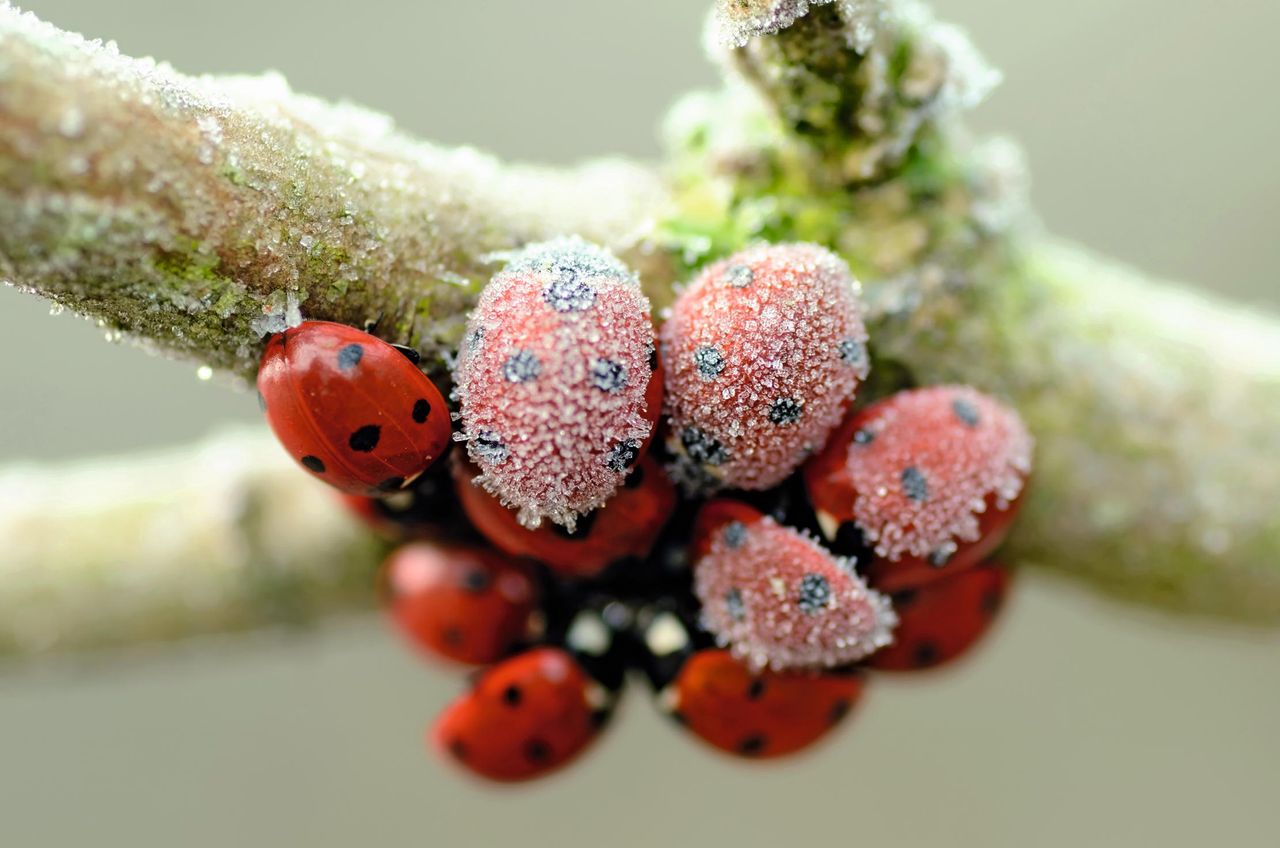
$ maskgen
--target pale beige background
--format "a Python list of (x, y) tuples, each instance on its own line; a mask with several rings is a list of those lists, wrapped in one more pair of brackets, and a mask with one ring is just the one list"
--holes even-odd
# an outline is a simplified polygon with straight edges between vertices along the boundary
[[(370, 619), (335, 625), (313, 638), (213, 640), (158, 655), (0, 672), (0, 846), (694, 845), (1029, 846), (1272, 846), (1280, 844), (1280, 637), (1163, 618), (1096, 599), (1066, 583), (1027, 579), (999, 637), (963, 670), (919, 682), (879, 683), (839, 739), (816, 755), (781, 768), (749, 767), (710, 756), (658, 721), (637, 691), (599, 751), (563, 778), (518, 791), (492, 792), (458, 779), (419, 751), (421, 727), (459, 682), (418, 665)], [(1037, 206), (1052, 229), (1149, 269), (1277, 307), (1280, 115), (1276, 105), (1280, 5), (1259, 0), (1024, 0), (956, 0), (938, 5), (967, 28), (1009, 79), (974, 122), (1019, 136), (1033, 162)], [(194, 71), (282, 70), (302, 89), (388, 109), (408, 128), (447, 142), (473, 142), (506, 155), (560, 161), (607, 150), (654, 156), (656, 117), (679, 90), (715, 79), (697, 50), (703, 0), (360, 0), (31, 0), (29, 7), (55, 22)], [(0, 461), (71, 456), (181, 441), (230, 420), (255, 421), (253, 399), (196, 381), (193, 368), (102, 343), (98, 330), (7, 289), (0, 292)]]

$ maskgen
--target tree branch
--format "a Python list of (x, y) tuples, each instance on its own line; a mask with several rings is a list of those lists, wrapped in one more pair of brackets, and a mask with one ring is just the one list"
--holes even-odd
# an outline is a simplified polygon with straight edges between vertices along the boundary
[[(1039, 471), (1010, 553), (1022, 561), (1063, 570), (1125, 597), (1174, 609), (1273, 623), (1280, 620), (1280, 480), (1280, 323), (1125, 272), (1028, 233), (1017, 152), (1006, 143), (969, 143), (954, 121), (992, 79), (963, 38), (910, 3), (723, 0), (764, 12), (765, 34), (723, 54), (734, 81), (724, 92), (690, 97), (671, 117), (669, 166), (663, 174), (621, 163), (560, 171), (507, 167), (473, 152), (447, 151), (405, 139), (377, 116), (292, 95), (279, 80), (193, 80), (78, 40), (5, 8), (0, 21), (0, 271), (20, 285), (96, 317), (154, 346), (249, 377), (264, 333), (304, 314), (357, 324), (380, 317), (379, 332), (441, 358), (452, 346), (494, 251), (551, 234), (577, 232), (626, 252), (659, 304), (689, 269), (756, 239), (805, 239), (835, 246), (867, 284), (877, 393), (907, 382), (965, 381), (1012, 398), (1039, 437)], [(307, 618), (340, 605), (367, 603), (379, 546), (341, 517), (335, 501), (260, 438), (239, 436), (157, 459), (134, 458), (83, 469), (17, 469), (0, 477), (0, 534), (14, 553), (0, 561), (0, 652), (27, 653), (130, 642)]]

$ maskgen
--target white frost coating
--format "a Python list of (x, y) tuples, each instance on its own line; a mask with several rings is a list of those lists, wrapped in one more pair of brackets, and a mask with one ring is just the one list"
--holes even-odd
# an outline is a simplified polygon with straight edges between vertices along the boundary
[(755, 36), (775, 34), (786, 29), (810, 12), (811, 8), (835, 2), (841, 16), (847, 24), (850, 47), (860, 52), (868, 48), (874, 39), (879, 25), (887, 13), (887, 4), (882, 0), (720, 0), (714, 9), (707, 28), (708, 42), (723, 47), (743, 47)]

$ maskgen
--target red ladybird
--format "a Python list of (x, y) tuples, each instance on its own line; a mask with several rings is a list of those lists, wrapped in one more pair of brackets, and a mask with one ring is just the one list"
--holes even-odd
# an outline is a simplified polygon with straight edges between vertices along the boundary
[(376, 497), (340, 493), (338, 497), (347, 509), (378, 534), (394, 540), (455, 538), (465, 535), (466, 522), (454, 494), (451, 475), (443, 462), (438, 464), (399, 491)]
[(875, 557), (865, 571), (872, 585), (887, 592), (914, 586), (975, 565), (988, 557), (1004, 539), (1016, 515), (1031, 468), (1032, 438), (1017, 413), (968, 386), (940, 386), (901, 392), (865, 408), (846, 422), (822, 453), (805, 465), (805, 484), (824, 534), (832, 539), (844, 522), (853, 522), (874, 549)]
[(572, 533), (560, 525), (548, 522), (533, 530), (522, 526), (514, 513), (473, 481), (478, 470), (459, 455), (453, 462), (457, 497), (471, 522), (494, 546), (514, 556), (526, 556), (540, 561), (562, 574), (583, 577), (595, 576), (611, 563), (626, 558), (644, 558), (649, 554), (676, 505), (675, 489), (656, 460), (646, 456), (626, 478), (622, 488), (602, 506), (579, 518)]
[(887, 598), (866, 586), (849, 561), (836, 559), (811, 538), (749, 508), (729, 507), (714, 501), (706, 508), (714, 518), (700, 523), (702, 536), (694, 541), (695, 552), (703, 552), (694, 565), (694, 591), (702, 604), (702, 624), (752, 670), (835, 667), (853, 663), (889, 643), (896, 618)]
[(497, 781), (519, 781), (539, 777), (572, 761), (596, 738), (612, 704), (610, 692), (590, 678), (568, 652), (557, 648), (537, 648), (503, 661), (481, 673), (470, 690), (444, 709), (429, 733), (434, 746), (477, 775)]
[(420, 542), (404, 545), (390, 555), (383, 569), (390, 615), (400, 631), (414, 644), (428, 653), (463, 663), (484, 664), (499, 660), (536, 630), (535, 611), (538, 592), (530, 571), (522, 564), (497, 553), (474, 547)]
[(603, 504), (614, 493), (645, 450), (661, 410), (662, 385), (648, 303), (634, 274), (608, 252), (577, 239), (562, 239), (525, 248), (486, 286), (470, 319), (455, 374), (468, 453), (482, 473), (475, 479), (503, 504), (516, 510), (521, 524), (536, 528), (545, 517), (572, 530), (577, 518)]
[(706, 268), (678, 298), (662, 330), (662, 356), (667, 377), (666, 405), (670, 423), (669, 449), (674, 456), (673, 473), (691, 490), (730, 488), (761, 490), (777, 485), (825, 443), (829, 434), (840, 422), (868, 368), (859, 286), (840, 257), (814, 244), (786, 244), (752, 247)]
[(342, 324), (311, 321), (269, 337), (256, 381), (269, 424), (286, 450), (313, 475), (345, 492), (368, 495), (397, 490), (418, 476), (446, 451), (451, 439), (450, 416), (443, 397), (432, 382), (400, 350), (369, 334)]
[(853, 669), (834, 672), (750, 670), (726, 650), (710, 649), (694, 653), (685, 663), (672, 683), (659, 694), (659, 705), (700, 739), (729, 754), (755, 758), (779, 757), (797, 752), (819, 741), (845, 717), (862, 694), (865, 678)]
[(893, 644), (871, 656), (869, 665), (879, 670), (906, 671), (932, 668), (949, 662), (966, 653), (986, 634), (1003, 605), (1008, 588), (1009, 572), (995, 564), (983, 564), (914, 589), (905, 589), (893, 594), (892, 599), (900, 620)]

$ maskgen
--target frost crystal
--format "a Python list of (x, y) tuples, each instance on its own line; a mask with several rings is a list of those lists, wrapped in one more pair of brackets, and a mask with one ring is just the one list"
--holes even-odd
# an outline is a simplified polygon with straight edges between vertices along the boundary
[(719, 0), (709, 25), (709, 40), (723, 47), (743, 47), (754, 36), (774, 34), (788, 28), (811, 11), (812, 7), (836, 3), (837, 9), (849, 28), (851, 46), (860, 51), (865, 50), (875, 36), (880, 20), (886, 13), (884, 0)]
[(521, 522), (535, 528), (544, 516), (572, 530), (577, 517), (603, 504), (611, 496), (639, 457), (659, 410), (647, 408), (653, 330), (647, 302), (634, 275), (609, 253), (577, 238), (533, 245), (510, 256), (508, 266), (489, 283), (471, 317), (454, 376), (469, 453), (483, 473), (476, 480), (505, 505), (518, 509)]
[(833, 667), (855, 662), (888, 644), (897, 619), (888, 598), (870, 589), (847, 563), (836, 560), (814, 540), (764, 517), (747, 525), (735, 521), (713, 536), (708, 554), (695, 565), (695, 591), (703, 605), (703, 623), (733, 654), (756, 670), (767, 666), (775, 669)]
[(809, 446), (822, 445), (841, 419), (869, 367), (862, 346), (866, 342), (858, 284), (838, 257), (819, 246), (795, 244), (753, 247), (706, 269), (678, 300), (662, 330), (664, 364), (667, 377), (667, 410), (672, 422), (670, 447), (676, 458), (672, 473), (690, 489), (724, 486), (763, 490), (779, 483), (805, 459)]

